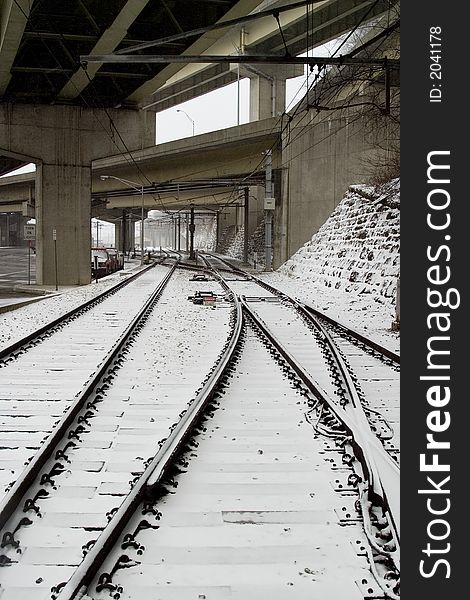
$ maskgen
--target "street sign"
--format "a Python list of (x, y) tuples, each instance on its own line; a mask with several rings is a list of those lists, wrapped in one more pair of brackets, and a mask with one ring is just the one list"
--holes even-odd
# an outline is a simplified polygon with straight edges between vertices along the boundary
[(271, 197), (265, 197), (264, 200), (264, 210), (275, 210), (275, 198)]
[(56, 241), (57, 239), (57, 230), (54, 228), (53, 227), (52, 233), (52, 237), (53, 241)]
[(28, 224), (24, 225), (24, 239), (27, 240), (35, 240), (36, 234), (36, 225), (34, 224)]

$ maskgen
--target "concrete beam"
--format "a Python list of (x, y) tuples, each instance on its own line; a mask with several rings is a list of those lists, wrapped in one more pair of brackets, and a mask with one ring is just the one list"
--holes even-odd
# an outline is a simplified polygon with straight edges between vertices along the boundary
[[(234, 76), (229, 66), (217, 65), (217, 74), (214, 80), (214, 68), (203, 64), (193, 64), (182, 66), (173, 64), (168, 66), (173, 70), (172, 76), (165, 81), (155, 81), (154, 89), (147, 92), (154, 94), (154, 99), (143, 102), (144, 98), (132, 97), (128, 98), (139, 102), (146, 107), (150, 107), (156, 112), (172, 106), (182, 101), (181, 90), (186, 91), (184, 101), (193, 98), (234, 80)], [(213, 32), (212, 44), (198, 54), (229, 56), (235, 54), (238, 47), (242, 53), (262, 42), (269, 43), (271, 37), (275, 38), (279, 33), (277, 22), (271, 15), (259, 19), (245, 26), (234, 27), (228, 32)], [(305, 20), (305, 7), (300, 7), (280, 14), (279, 19), (283, 29), (287, 28), (300, 21)], [(192, 46), (185, 54), (191, 55), (196, 53)], [(319, 5), (326, 4), (320, 0)], [(240, 34), (243, 28), (244, 34)], [(243, 43), (247, 45), (242, 48)]]
[(34, 210), (34, 206), (27, 201), (14, 201), (10, 202), (0, 202), (0, 213), (9, 212), (13, 212), (20, 213), (26, 217), (34, 217), (35, 213)]
[[(266, 120), (174, 141), (132, 152), (132, 157), (152, 182), (161, 182), (218, 177), (242, 177), (256, 170), (262, 172), (263, 152), (274, 145), (274, 162), (275, 168), (280, 161), (280, 149), (276, 147), (280, 139), (281, 126), (277, 118), (266, 119)], [(93, 194), (98, 198), (101, 193), (117, 189), (121, 184), (112, 180), (101, 181), (100, 174), (114, 175), (134, 181), (136, 176), (127, 154), (120, 154), (96, 160), (92, 163)], [(30, 200), (35, 197), (35, 172), (0, 179), (0, 199), (20, 201)], [(137, 214), (141, 205), (140, 194), (111, 199), (107, 205), (105, 197), (102, 204), (93, 208), (92, 217), (98, 217), (114, 206), (133, 208)], [(180, 200), (189, 201), (190, 197), (205, 197), (203, 204), (211, 204), (227, 200), (226, 193), (231, 191), (227, 188), (218, 188), (216, 181), (211, 191), (180, 193)], [(181, 203), (174, 194), (160, 197), (167, 208), (181, 207)], [(146, 194), (144, 200), (147, 209), (162, 209), (162, 204), (155, 201), (152, 195)], [(93, 145), (95, 152), (100, 151), (95, 139)], [(192, 174), (188, 174), (188, 161), (190, 161)], [(139, 114), (132, 111), (127, 111), (135, 115)]]
[[(390, 7), (390, 0), (380, 0), (376, 3), (372, 0), (327, 0), (312, 3), (309, 22), (314, 24), (307, 33), (307, 22), (305, 8), (299, 8), (280, 14), (280, 20), (283, 32), (290, 54), (294, 56), (321, 45), (354, 28), (367, 15), (365, 22), (369, 21), (384, 13), (393, 12), (395, 3)], [(170, 65), (153, 80), (151, 85), (140, 88), (128, 99), (140, 104), (144, 108), (150, 108), (157, 112), (194, 98), (233, 81), (235, 77), (225, 65), (208, 66), (203, 64), (193, 64), (182, 67), (178, 65)], [(285, 49), (277, 23), (273, 17), (266, 17), (255, 21), (244, 27), (245, 53), (254, 55), (270, 54), (275, 55), (284, 54)], [(226, 56), (235, 53), (236, 47), (240, 45), (236, 28), (232, 28), (229, 34), (220, 35), (210, 47), (204, 49), (200, 54), (217, 54)], [(185, 54), (196, 54), (192, 46)], [(162, 74), (169, 75), (165, 80)]]
[(30, 11), (31, 4), (30, 0), (0, 0), (0, 97), (4, 95), (12, 75), (10, 71), (16, 56), (24, 31)]
[[(113, 52), (126, 36), (129, 28), (149, 2), (149, 0), (128, 0), (112, 24), (101, 36), (90, 53), (97, 54)], [(72, 76), (68, 82), (62, 89), (59, 94), (59, 98), (76, 99), (89, 84), (101, 67), (99, 64), (88, 65), (86, 72), (81, 68)]]
[[(153, 78), (141, 86), (130, 95), (126, 100), (131, 104), (143, 105), (152, 102), (154, 93), (163, 86), (168, 83), (172, 83), (174, 78), (180, 71), (184, 71), (186, 67), (180, 65), (172, 64), (164, 68)], [(225, 30), (216, 30), (205, 34), (198, 38), (183, 54), (196, 54), (209, 53), (208, 50), (214, 46), (214, 43), (218, 41), (226, 35)], [(239, 0), (218, 22), (234, 19), (248, 14), (257, 8), (262, 2), (262, 0)], [(233, 51), (233, 44), (230, 49)], [(182, 80), (186, 77), (183, 75)]]
[(24, 201), (32, 202), (34, 198), (35, 182), (36, 173), (32, 173), (26, 178), (22, 175), (0, 178), (0, 205), (4, 202), (10, 201), (19, 205)]
[[(273, 146), (273, 164), (276, 168), (280, 159), (277, 143), (280, 138), (281, 125), (277, 117), (246, 124), (153, 146), (139, 151), (132, 152), (132, 157), (143, 169), (151, 181), (160, 182), (218, 177), (231, 177), (248, 174), (254, 171), (262, 171), (263, 152)], [(99, 192), (117, 188), (108, 181), (100, 181), (101, 174), (114, 175), (131, 180), (135, 174), (127, 156), (116, 155), (106, 158), (93, 161), (93, 190), (97, 195)], [(192, 166), (188, 174), (188, 164)]]
[[(168, 210), (178, 210), (182, 208), (188, 208), (192, 203), (196, 206), (211, 206), (224, 205), (228, 202), (233, 201), (238, 195), (233, 189), (221, 188), (215, 188), (211, 190), (182, 192), (179, 196), (164, 194), (160, 194), (160, 198)], [(107, 204), (107, 209), (128, 208), (136, 208), (141, 206), (140, 197), (132, 196), (123, 197), (109, 198)], [(144, 198), (144, 205), (147, 210), (160, 210), (161, 206), (150, 196), (146, 195)]]

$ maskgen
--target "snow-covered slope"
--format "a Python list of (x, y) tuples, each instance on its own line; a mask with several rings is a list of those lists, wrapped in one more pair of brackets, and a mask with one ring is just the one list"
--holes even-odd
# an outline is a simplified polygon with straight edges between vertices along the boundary
[(314, 280), (319, 284), (350, 292), (369, 294), (378, 294), (388, 299), (395, 298), (397, 278), (399, 271), (399, 180), (394, 180), (388, 184), (377, 189), (363, 186), (351, 186), (349, 191), (327, 221), (313, 237), (288, 261), (281, 267), (280, 272), (296, 278)]
[(361, 185), (352, 186), (327, 221), (314, 236), (275, 273), (268, 276), (272, 283), (301, 298), (309, 301), (330, 315), (396, 349), (398, 345), (397, 335), (388, 331), (395, 318), (396, 285), (399, 274), (399, 258), (400, 180), (396, 179), (377, 188)]

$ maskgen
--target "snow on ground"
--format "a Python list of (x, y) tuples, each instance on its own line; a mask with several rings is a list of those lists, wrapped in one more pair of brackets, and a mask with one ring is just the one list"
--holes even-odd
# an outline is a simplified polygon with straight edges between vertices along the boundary
[(390, 330), (391, 324), (395, 319), (396, 285), (399, 274), (399, 230), (400, 180), (396, 179), (378, 188), (367, 186), (352, 186), (328, 220), (313, 237), (276, 272), (262, 275), (263, 279), (292, 296), (310, 303), (319, 310), (395, 351), (399, 351), (399, 334)]
[(121, 281), (125, 275), (134, 273), (140, 266), (140, 261), (131, 261), (126, 264), (126, 270), (118, 272), (85, 286), (66, 288), (35, 303), (4, 313), (0, 314), (0, 350), (29, 334), (103, 292)]
[[(397, 278), (399, 274), (399, 228), (400, 182), (396, 179), (385, 185), (375, 188), (367, 186), (352, 186), (328, 220), (312, 238), (276, 272), (260, 275), (265, 279), (290, 295), (310, 303), (323, 312), (395, 351), (399, 349), (399, 334), (390, 331), (391, 324), (395, 319), (395, 302)], [(0, 348), (7, 346), (115, 284), (122, 276), (120, 272), (87, 286), (67, 289), (36, 303), (0, 315)], [(209, 243), (214, 225), (211, 221), (204, 233), (205, 241)], [(128, 268), (138, 268), (139, 263), (135, 260)]]

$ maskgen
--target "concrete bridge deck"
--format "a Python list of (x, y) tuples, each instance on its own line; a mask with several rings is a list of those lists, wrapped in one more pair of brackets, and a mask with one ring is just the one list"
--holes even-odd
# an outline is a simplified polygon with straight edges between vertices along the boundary
[[(264, 172), (264, 151), (273, 149), (273, 168), (277, 167), (281, 160), (281, 149), (280, 145), (281, 123), (276, 117), (148, 147), (128, 154), (120, 154), (92, 161), (92, 198), (105, 200), (107, 209), (141, 207), (141, 195), (131, 188), (128, 195), (113, 196), (114, 192), (121, 190), (124, 186), (114, 179), (103, 181), (99, 177), (107, 174), (136, 182), (136, 163), (142, 174), (140, 180), (141, 185), (147, 186), (151, 183), (184, 182), (214, 179), (214, 187), (208, 191), (185, 190), (178, 193), (159, 193), (160, 202), (154, 194), (144, 194), (144, 204), (147, 209), (162, 209), (177, 210), (188, 205), (189, 201), (195, 204), (224, 203), (233, 192), (233, 188), (217, 187), (217, 178), (245, 178), (251, 174)], [(0, 205), (5, 210), (18, 211), (27, 216), (34, 216), (35, 184), (35, 172), (0, 179)]]

